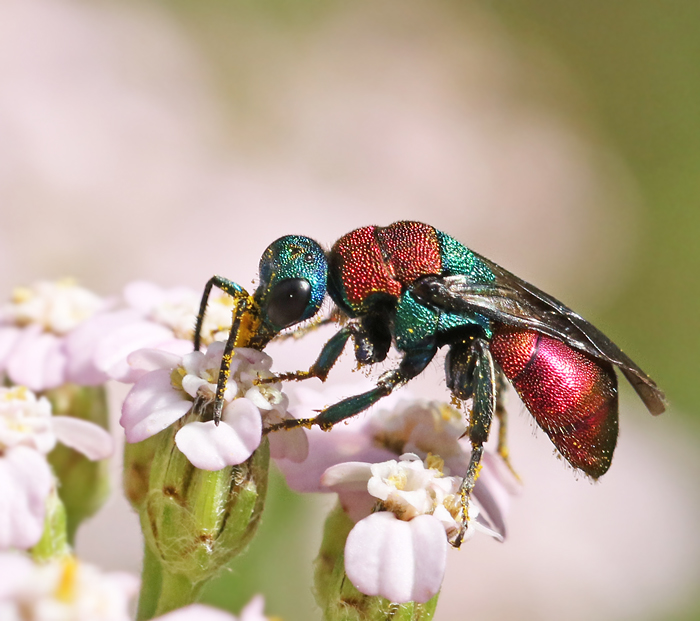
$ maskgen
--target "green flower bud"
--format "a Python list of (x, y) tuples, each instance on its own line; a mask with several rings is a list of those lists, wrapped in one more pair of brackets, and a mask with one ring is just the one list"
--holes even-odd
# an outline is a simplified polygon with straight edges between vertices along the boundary
[[(68, 541), (73, 542), (78, 527), (83, 520), (95, 514), (109, 496), (109, 459), (92, 461), (80, 453), (59, 443), (49, 455), (49, 461), (60, 483), (59, 494), (66, 510)], [(104, 386), (86, 387), (68, 384), (45, 392), (46, 397), (51, 401), (54, 415), (65, 415), (92, 422), (108, 430), (108, 408)]]
[(345, 574), (344, 565), (344, 551), (347, 537), (354, 524), (338, 503), (329, 516), (324, 527), (324, 536), (314, 570), (316, 602), (324, 612), (324, 621), (384, 621), (390, 617), (393, 621), (429, 621), (433, 618), (438, 599), (437, 595), (423, 605), (412, 602), (401, 604), (393, 603), (382, 597), (364, 595), (355, 588)]
[(140, 511), (149, 491), (151, 468), (154, 458), (155, 452), (161, 441), (163, 434), (167, 434), (167, 430), (135, 444), (125, 443), (124, 448), (123, 483), (125, 495), (132, 506), (136, 511)]
[(70, 548), (67, 537), (67, 518), (65, 508), (54, 486), (46, 501), (46, 513), (44, 530), (41, 538), (37, 544), (32, 548), (31, 553), (33, 557), (36, 561), (45, 561), (65, 556), (70, 553)]
[(141, 508), (141, 521), (146, 543), (168, 574), (183, 576), (194, 585), (211, 578), (248, 545), (255, 533), (262, 513), (267, 487), (269, 460), (269, 446), (266, 439), (246, 462), (217, 471), (206, 471), (195, 468), (174, 444), (174, 437), (181, 425), (187, 422), (187, 417), (178, 424), (173, 425), (162, 433), (151, 468), (148, 494)]

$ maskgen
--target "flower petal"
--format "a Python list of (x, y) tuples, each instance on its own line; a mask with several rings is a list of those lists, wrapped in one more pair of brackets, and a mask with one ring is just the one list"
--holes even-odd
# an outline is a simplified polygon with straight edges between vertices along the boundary
[(161, 369), (171, 370), (176, 368), (181, 362), (182, 356), (162, 349), (148, 348), (144, 348), (132, 352), (127, 357), (127, 362), (129, 366), (145, 373)]
[(345, 549), (345, 569), (348, 577), (358, 590), (367, 595), (384, 597), (392, 602), (403, 603), (411, 601), (425, 603), (439, 592), (445, 570), (447, 543), (444, 529), (440, 521), (429, 515), (421, 515), (409, 521), (401, 521), (390, 512), (377, 512), (357, 523), (348, 536)]
[(53, 483), (53, 476), (45, 457), (36, 451), (20, 445), (5, 452), (4, 457), (0, 458), (0, 490), (2, 490), (2, 503), (0, 503), (0, 549), (14, 548), (25, 549), (30, 548), (38, 542), (44, 529), (45, 504)]
[(126, 381), (126, 378), (132, 370), (127, 361), (127, 357), (133, 352), (140, 349), (157, 347), (161, 343), (173, 339), (172, 332), (163, 326), (144, 320), (135, 320), (121, 326), (103, 337), (96, 348), (94, 358), (96, 366), (117, 381)]
[(240, 621), (268, 621), (264, 614), (264, 599), (262, 595), (256, 595), (251, 600), (243, 609), (240, 614)]
[(142, 441), (164, 429), (187, 413), (192, 406), (192, 402), (184, 398), (183, 394), (173, 388), (171, 383), (169, 370), (156, 370), (145, 375), (135, 384), (127, 395), (123, 404), (120, 423), (125, 430), (127, 441), (131, 443)]
[(6, 367), (7, 361), (21, 335), (21, 329), (14, 326), (0, 326), (0, 372)]
[(109, 378), (104, 369), (98, 368), (95, 359), (97, 348), (102, 340), (124, 325), (138, 320), (138, 315), (132, 310), (127, 309), (119, 311), (103, 313), (94, 316), (78, 326), (65, 337), (64, 346), (68, 359), (67, 366), (67, 380), (80, 385), (97, 385), (105, 382)]
[(14, 383), (24, 385), (37, 392), (56, 387), (65, 382), (66, 355), (62, 350), (62, 339), (54, 334), (42, 332), (40, 326), (36, 325), (24, 329), (9, 357), (6, 370), (8, 375)]
[(55, 435), (60, 442), (78, 451), (93, 461), (107, 458), (111, 456), (114, 450), (114, 442), (111, 435), (103, 428), (93, 423), (70, 416), (52, 416), (52, 424)]
[(224, 415), (218, 428), (213, 421), (187, 423), (176, 435), (175, 440), (178, 447), (188, 458), (193, 465), (204, 470), (219, 470), (225, 466), (239, 464), (248, 459), (255, 449), (259, 446), (262, 436), (262, 423), (259, 411), (246, 399), (237, 399), (224, 408)]
[(362, 462), (346, 462), (329, 467), (321, 477), (321, 486), (333, 491), (362, 491), (367, 492), (367, 488), (368, 482), (372, 476), (371, 468), (373, 464)]

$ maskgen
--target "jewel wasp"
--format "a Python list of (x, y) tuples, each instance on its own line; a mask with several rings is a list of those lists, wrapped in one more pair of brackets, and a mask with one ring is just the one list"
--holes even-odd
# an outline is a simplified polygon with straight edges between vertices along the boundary
[[(219, 420), (232, 349), (242, 343), (261, 349), (284, 329), (315, 316), (328, 294), (345, 322), (324, 347), (311, 369), (278, 375), (273, 381), (317, 377), (324, 380), (351, 338), (358, 363), (368, 365), (385, 360), (392, 344), (403, 355), (397, 366), (381, 375), (373, 389), (332, 404), (314, 418), (285, 421), (266, 430), (317, 425), (324, 430), (363, 411), (422, 372), (441, 347), (447, 347), (445, 366), (446, 383), (453, 396), (460, 400), (473, 399), (467, 433), (473, 448), (461, 491), (465, 509), (478, 475), (482, 455), (494, 416), (499, 419), (499, 452), (507, 460), (503, 392), (508, 379), (532, 415), (567, 462), (596, 480), (609, 469), (618, 434), (618, 394), (615, 367), (626, 377), (651, 413), (657, 415), (665, 410), (665, 396), (649, 376), (600, 331), (562, 303), (431, 226), (403, 220), (385, 227), (365, 226), (342, 236), (327, 253), (314, 240), (301, 236), (285, 236), (273, 242), (260, 257), (260, 284), (252, 296), (234, 282), (215, 275), (206, 285), (195, 330), (195, 349), (199, 349), (201, 324), (213, 285), (235, 297), (234, 321), (219, 375), (214, 417)], [(452, 545), (459, 547), (466, 528), (465, 515), (462, 530)]]

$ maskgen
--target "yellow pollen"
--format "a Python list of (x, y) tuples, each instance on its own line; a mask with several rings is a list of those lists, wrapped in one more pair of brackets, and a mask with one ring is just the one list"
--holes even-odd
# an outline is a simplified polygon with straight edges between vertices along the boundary
[(183, 367), (178, 366), (172, 371), (170, 375), (171, 385), (178, 390), (182, 390), (182, 380), (187, 373)]
[(454, 408), (447, 404), (441, 403), (438, 409), (440, 415), (443, 420), (447, 422), (451, 420), (455, 417), (455, 412)]
[(78, 560), (72, 555), (66, 557), (63, 562), (62, 571), (55, 593), (56, 599), (64, 603), (72, 603), (76, 598), (76, 585), (78, 569)]
[(27, 400), (28, 390), (26, 386), (17, 386), (10, 389), (2, 394), (2, 399), (6, 401), (21, 400)]
[(397, 490), (402, 490), (405, 488), (407, 481), (407, 477), (404, 471), (400, 471), (397, 475), (393, 475), (387, 478), (387, 482), (395, 486)]
[(20, 304), (26, 302), (34, 297), (34, 293), (30, 288), (26, 287), (17, 287), (13, 289), (11, 296), (11, 302), (16, 304)]
[(431, 453), (429, 453), (425, 460), (426, 466), (430, 469), (437, 470), (443, 476), (444, 460), (438, 455), (434, 455)]

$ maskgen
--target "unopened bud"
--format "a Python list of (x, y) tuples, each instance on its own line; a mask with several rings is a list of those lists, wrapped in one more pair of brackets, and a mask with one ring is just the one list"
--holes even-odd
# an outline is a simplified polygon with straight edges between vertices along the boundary
[(141, 508), (141, 520), (146, 542), (167, 573), (185, 575), (194, 585), (212, 577), (248, 545), (258, 526), (264, 505), (269, 470), (269, 446), (266, 439), (246, 462), (216, 471), (201, 470), (193, 466), (174, 444), (174, 436), (180, 426), (174, 425), (162, 434), (151, 468), (148, 494)]

